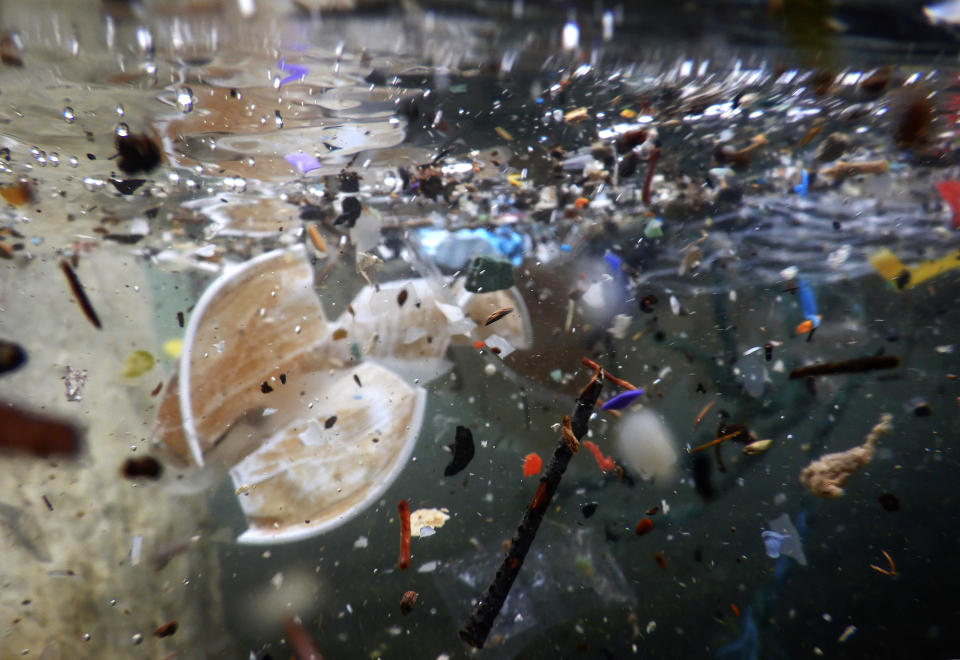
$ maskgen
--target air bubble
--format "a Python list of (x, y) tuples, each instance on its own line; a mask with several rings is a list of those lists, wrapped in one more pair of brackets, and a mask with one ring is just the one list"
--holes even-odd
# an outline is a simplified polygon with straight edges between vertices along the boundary
[(115, 108), (115, 111), (117, 115), (121, 117), (125, 116), (125, 110), (123, 105), (118, 103)]
[(73, 108), (68, 106), (63, 109), (62, 114), (63, 119), (69, 124), (73, 123), (76, 117), (75, 112)]
[(130, 132), (129, 127), (126, 123), (121, 122), (116, 125), (115, 130), (115, 134), (120, 137), (128, 137)]
[(192, 111), (195, 102), (195, 98), (191, 89), (185, 86), (178, 88), (176, 95), (176, 104), (179, 111), (185, 114)]

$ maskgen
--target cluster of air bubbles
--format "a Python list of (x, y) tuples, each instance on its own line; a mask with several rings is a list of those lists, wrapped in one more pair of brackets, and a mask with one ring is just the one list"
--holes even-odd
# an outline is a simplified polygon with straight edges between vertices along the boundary
[(233, 192), (241, 193), (246, 191), (247, 181), (242, 177), (225, 177), (223, 181), (224, 185)]

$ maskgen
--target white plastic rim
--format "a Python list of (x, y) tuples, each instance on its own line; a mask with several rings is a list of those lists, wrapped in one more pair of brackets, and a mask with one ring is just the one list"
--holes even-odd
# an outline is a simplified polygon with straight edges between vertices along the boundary
[[(252, 545), (263, 545), (301, 541), (321, 534), (336, 528), (354, 518), (367, 509), (391, 487), (405, 468), (412, 454), (422, 427), (426, 401), (426, 391), (420, 387), (416, 387), (416, 404), (406, 441), (401, 450), (394, 458), (393, 464), (389, 471), (377, 485), (371, 488), (367, 495), (359, 502), (337, 517), (315, 523), (305, 524), (273, 530), (262, 528), (251, 528), (242, 533), (237, 539), (238, 543)], [(236, 488), (241, 487), (231, 469), (231, 478)]]
[(298, 244), (290, 248), (284, 248), (268, 252), (231, 268), (229, 267), (213, 282), (209, 285), (196, 304), (186, 327), (179, 364), (179, 397), (182, 422), (187, 444), (194, 460), (199, 467), (204, 467), (203, 453), (199, 441), (194, 418), (191, 396), (191, 380), (190, 359), (197, 331), (211, 302), (236, 276), (273, 259), (282, 258), (286, 255), (301, 256), (306, 252), (303, 244)]

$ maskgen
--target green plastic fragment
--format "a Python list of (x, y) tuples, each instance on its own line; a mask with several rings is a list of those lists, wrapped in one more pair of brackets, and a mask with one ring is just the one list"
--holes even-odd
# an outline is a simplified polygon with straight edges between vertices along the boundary
[(143, 350), (135, 350), (126, 357), (123, 367), (123, 376), (127, 378), (136, 378), (150, 371), (155, 366), (155, 358), (150, 352)]
[(663, 222), (658, 218), (654, 218), (648, 222), (644, 230), (644, 235), (649, 238), (658, 238), (663, 236), (663, 229), (662, 231)]
[(554, 369), (549, 374), (552, 380), (559, 383), (562, 378), (562, 371), (559, 369)]
[(512, 264), (508, 261), (483, 256), (474, 258), (468, 269), (465, 289), (472, 293), (497, 291), (507, 289), (514, 285), (513, 270)]
[(350, 352), (353, 359), (358, 362), (362, 361), (362, 352), (360, 347), (357, 342), (352, 342), (350, 345)]

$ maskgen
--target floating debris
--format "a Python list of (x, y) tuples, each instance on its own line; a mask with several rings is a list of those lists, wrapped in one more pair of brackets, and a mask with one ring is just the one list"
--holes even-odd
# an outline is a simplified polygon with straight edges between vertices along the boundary
[[(542, 477), (531, 501), (525, 510), (521, 521), (498, 571), (477, 603), (467, 621), (459, 632), (460, 638), (474, 648), (482, 649), (496, 618), (499, 614), (537, 533), (546, 511), (573, 454), (563, 437), (558, 442), (548, 468), (548, 473)], [(577, 441), (587, 434), (589, 421), (603, 385), (602, 380), (596, 373), (578, 397), (571, 423)]]
[(654, 523), (652, 519), (647, 516), (639, 521), (635, 528), (635, 532), (637, 536), (642, 536), (650, 532), (654, 527)]
[(124, 378), (137, 378), (152, 370), (155, 364), (155, 358), (149, 351), (143, 350), (135, 350), (125, 358), (122, 374)]
[(0, 186), (0, 196), (10, 204), (17, 207), (26, 205), (32, 201), (33, 195), (30, 185), (25, 181), (20, 181), (12, 185)]
[(637, 399), (644, 394), (643, 390), (638, 388), (626, 391), (618, 394), (604, 403), (601, 407), (601, 410), (619, 410), (627, 407)]
[(812, 462), (801, 471), (800, 481), (812, 494), (824, 498), (835, 498), (844, 495), (843, 486), (855, 472), (866, 465), (872, 460), (875, 450), (875, 445), (880, 436), (893, 430), (891, 414), (883, 414), (878, 424), (873, 427), (862, 445), (843, 452), (824, 455)]
[(758, 455), (766, 452), (772, 445), (773, 441), (769, 438), (764, 440), (759, 440), (749, 443), (742, 448), (742, 453), (746, 455)]
[(154, 636), (159, 638), (168, 637), (174, 635), (178, 629), (178, 625), (177, 621), (170, 621), (158, 627), (154, 631)]
[(416, 591), (408, 590), (402, 596), (400, 603), (400, 608), (403, 615), (409, 614), (414, 608), (419, 598), (419, 595)]
[(123, 462), (122, 472), (125, 477), (131, 479), (145, 478), (150, 479), (159, 479), (163, 471), (163, 466), (156, 458), (148, 456), (143, 457), (129, 458)]
[(27, 355), (24, 349), (20, 345), (10, 341), (0, 339), (0, 374), (14, 371), (27, 362)]
[(524, 457), (523, 464), (523, 477), (530, 477), (539, 474), (542, 468), (542, 460), (538, 454), (534, 453), (529, 453)]
[(600, 503), (595, 502), (591, 502), (581, 506), (581, 512), (584, 518), (588, 519), (594, 515)]
[(658, 568), (662, 571), (668, 571), (668, 565), (664, 554), (659, 552), (658, 552), (653, 555)]
[(87, 370), (74, 370), (68, 364), (65, 368), (65, 374), (62, 378), (65, 384), (66, 394), (67, 401), (76, 402), (83, 400), (82, 392), (87, 380)]
[(888, 563), (888, 569), (884, 569), (875, 565), (871, 564), (870, 568), (881, 574), (891, 577), (895, 577), (898, 575), (895, 564), (891, 556), (886, 551), (881, 549), (881, 551)]
[(402, 571), (410, 566), (410, 547), (411, 529), (409, 505), (407, 500), (401, 500), (398, 504), (398, 513), (400, 522), (401, 530), (400, 552), (397, 567)]
[(117, 165), (124, 173), (131, 174), (151, 171), (162, 162), (162, 151), (156, 140), (145, 134), (138, 134), (130, 133), (125, 135), (118, 133), (115, 138), (115, 144), (118, 154)]
[(471, 263), (467, 271), (465, 290), (473, 293), (484, 292), (493, 292), (508, 289), (514, 285), (513, 267), (510, 261), (497, 259), (489, 257), (477, 257)]
[(455, 439), (453, 444), (448, 446), (451, 450), (453, 455), (450, 462), (444, 469), (444, 476), (451, 476), (455, 475), (464, 469), (474, 457), (475, 453), (475, 447), (471, 431), (466, 427), (457, 425), (456, 430)]
[(787, 514), (785, 513), (768, 522), (770, 529), (763, 531), (761, 535), (763, 539), (767, 556), (775, 559), (782, 555), (793, 558), (802, 566), (806, 566), (807, 562), (802, 548), (800, 535)]
[(488, 326), (504, 317), (514, 311), (513, 308), (507, 307), (495, 311), (488, 316), (485, 320), (483, 325)]
[(599, 468), (603, 471), (607, 471), (614, 470), (616, 467), (615, 463), (609, 458), (604, 456), (599, 447), (591, 441), (587, 440), (582, 443), (585, 448), (592, 454)]
[(53, 417), (38, 414), (19, 408), (8, 402), (0, 402), (0, 450), (42, 458), (58, 457), (63, 458), (77, 458), (82, 450), (82, 442), (80, 434), (71, 424)]
[(66, 278), (73, 294), (84, 314), (93, 326), (98, 329), (102, 329), (100, 321), (79, 279), (68, 261), (60, 260), (60, 267)]
[(882, 355), (837, 362), (820, 363), (790, 370), (789, 379), (798, 379), (812, 376), (829, 375), (844, 373), (857, 373), (875, 370), (894, 368), (900, 366), (900, 358), (892, 355)]
[[(450, 517), (449, 513), (444, 509), (418, 509), (410, 513), (411, 537), (430, 536), (434, 531), (443, 527)], [(431, 530), (428, 534), (421, 530)]]

